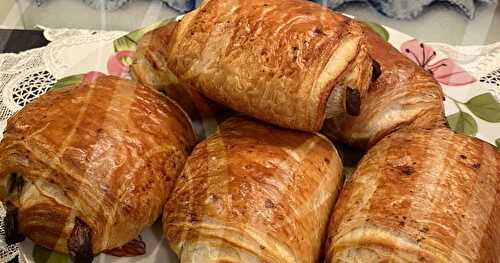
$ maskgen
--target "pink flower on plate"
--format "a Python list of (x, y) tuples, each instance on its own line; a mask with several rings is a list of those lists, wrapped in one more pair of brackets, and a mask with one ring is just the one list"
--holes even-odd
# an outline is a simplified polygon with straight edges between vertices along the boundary
[(107, 65), (108, 73), (115, 76), (122, 77), (127, 77), (128, 75), (129, 69), (129, 65), (124, 64), (122, 59), (127, 57), (132, 59), (134, 55), (134, 51), (124, 50), (123, 51), (119, 51), (113, 54), (108, 60)]
[(443, 84), (451, 86), (460, 86), (476, 82), (476, 79), (464, 70), (464, 69), (448, 58), (440, 60), (434, 63), (431, 63), (436, 56), (436, 52), (430, 47), (413, 39), (402, 44), (400, 49), (403, 54), (432, 74), (437, 81)]
[(105, 76), (105, 74), (97, 71), (91, 71), (83, 75), (82, 80), (80, 84), (81, 85), (83, 86), (84, 85), (90, 84), (96, 81), (96, 79), (102, 76)]

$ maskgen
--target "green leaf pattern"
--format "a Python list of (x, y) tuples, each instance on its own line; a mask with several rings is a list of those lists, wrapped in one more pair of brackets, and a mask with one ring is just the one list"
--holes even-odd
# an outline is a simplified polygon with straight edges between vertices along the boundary
[(458, 112), (447, 117), (448, 123), (451, 129), (456, 132), (461, 133), (472, 136), (476, 135), (478, 128), (477, 124), (473, 117), (468, 113), (461, 111)]
[(128, 37), (128, 35), (127, 35), (117, 39), (113, 42), (114, 50), (116, 52), (126, 50), (135, 51), (137, 44), (134, 40)]
[(365, 21), (360, 21), (366, 25), (376, 33), (383, 39), (386, 41), (388, 41), (390, 36), (388, 31), (381, 25), (377, 23)]
[(69, 263), (71, 262), (70, 258), (66, 255), (60, 254), (37, 245), (35, 245), (33, 250), (32, 253), (35, 263)]
[(500, 104), (494, 97), (491, 93), (485, 93), (474, 97), (467, 102), (465, 104), (472, 113), (481, 119), (488, 122), (496, 123), (500, 123)]
[(61, 89), (68, 86), (73, 86), (78, 85), (81, 83), (82, 79), (82, 75), (72, 75), (58, 80), (51, 89), (52, 90), (54, 90)]
[[(475, 117), (487, 122), (494, 123), (500, 123), (500, 104), (491, 93), (483, 93), (472, 98), (465, 102), (461, 102), (453, 98), (446, 96), (454, 102), (459, 112), (446, 117), (450, 128), (456, 132), (463, 133), (474, 137), (478, 131), (478, 125)], [(472, 114), (464, 111), (465, 106)], [(496, 143), (499, 143), (497, 139)]]

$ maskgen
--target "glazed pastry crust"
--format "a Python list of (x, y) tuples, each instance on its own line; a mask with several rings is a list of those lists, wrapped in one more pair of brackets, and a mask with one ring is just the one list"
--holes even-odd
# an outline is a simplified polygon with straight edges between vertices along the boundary
[(372, 146), (381, 139), (395, 130), (406, 127), (421, 128), (430, 128), (443, 126), (445, 122), (443, 101), (444, 97), (440, 86), (430, 74), (403, 55), (366, 26), (362, 25), (365, 37), (369, 56), (381, 67), (381, 75), (371, 85), (361, 104), (361, 112), (359, 116), (351, 116), (341, 111), (325, 121), (323, 131), (329, 137), (357, 147), (366, 149)]
[[(337, 84), (345, 80), (363, 96), (366, 93), (371, 75), (371, 61), (367, 55), (361, 27), (350, 19), (336, 14), (331, 11), (316, 4), (299, 0), (282, 1), (278, 0), (206, 0), (199, 8), (183, 17), (173, 32), (163, 33), (157, 30), (157, 34), (169, 35), (169, 40), (161, 52), (156, 52), (154, 60), (159, 61), (165, 72), (170, 71), (177, 77), (178, 81), (194, 88), (209, 98), (232, 109), (283, 127), (307, 131), (319, 131), (325, 118), (328, 99)], [(345, 111), (345, 104), (342, 100), (339, 104), (329, 105), (332, 111)], [(136, 70), (137, 79), (147, 79), (146, 74)]]
[(213, 120), (223, 119), (225, 115), (231, 114), (233, 112), (221, 105), (207, 99), (188, 83), (180, 81), (167, 66), (167, 55), (166, 50), (169, 42), (174, 41), (174, 33), (178, 25), (178, 21), (172, 21), (167, 24), (145, 34), (140, 40), (135, 54), (133, 63), (130, 67), (131, 74), (136, 81), (150, 88), (162, 91), (170, 98), (179, 104), (182, 108), (189, 116), (193, 123), (196, 137), (201, 140), (211, 134), (216, 128), (218, 123)]
[(73, 227), (74, 218), (78, 217), (91, 228), (93, 250), (95, 254), (103, 250), (120, 246), (134, 238), (147, 226), (153, 223), (160, 214), (167, 197), (194, 143), (194, 135), (188, 118), (176, 104), (154, 91), (129, 81), (111, 77), (101, 77), (93, 84), (50, 91), (25, 107), (9, 120), (3, 140), (0, 144), (0, 182), (5, 190), (10, 174), (14, 173), (23, 178), (25, 182), (22, 192), (14, 196), (2, 191), (2, 201), (11, 203), (19, 209), (18, 221), (22, 232), (38, 244), (67, 254), (66, 242)]
[(186, 165), (164, 210), (163, 227), (165, 237), (182, 262), (316, 262), (319, 258), (329, 215), (342, 181), (341, 175), (342, 165), (334, 146), (323, 136), (281, 129), (246, 118), (232, 118), (222, 124), (218, 132), (199, 144), (188, 159)]
[(329, 229), (329, 236), (327, 246), (327, 262), (498, 262), (500, 258), (500, 178), (500, 153), (492, 146), (477, 139), (454, 133), (447, 129), (437, 129), (431, 130), (417, 129), (398, 131), (385, 138), (368, 151), (343, 189), (336, 205)]
[(180, 81), (170, 70), (167, 65), (166, 56), (166, 48), (171, 40), (179, 22), (173, 21), (166, 25), (145, 34), (139, 42), (133, 63), (130, 67), (131, 74), (135, 80), (147, 87), (158, 90), (164, 91), (167, 96), (177, 102), (192, 119), (198, 119), (203, 113), (208, 111), (206, 100), (188, 84)]
[(139, 40), (133, 62), (130, 68), (131, 73), (135, 80), (148, 87), (159, 90), (169, 90), (168, 86), (175, 84), (175, 76), (170, 76), (168, 68), (166, 66), (165, 56), (164, 52), (178, 24), (175, 20), (167, 24), (147, 33)]

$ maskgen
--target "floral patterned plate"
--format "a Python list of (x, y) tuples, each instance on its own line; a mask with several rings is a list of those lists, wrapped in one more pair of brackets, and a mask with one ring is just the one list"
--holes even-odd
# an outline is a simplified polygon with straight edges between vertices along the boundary
[[(492, 144), (500, 145), (500, 43), (488, 46), (474, 47), (454, 47), (437, 43), (423, 43), (401, 32), (369, 22), (364, 22), (380, 35), (416, 63), (431, 73), (442, 86), (446, 97), (444, 104), (449, 125), (454, 131), (477, 137)], [(114, 40), (102, 40), (92, 43), (69, 46), (62, 50), (58, 57), (65, 58), (70, 65), (56, 75), (62, 76), (52, 88), (56, 89), (69, 85), (85, 83), (102, 74), (106, 74), (130, 78), (128, 67), (134, 55), (138, 40), (148, 31), (171, 21), (166, 20), (130, 33)], [(158, 223), (147, 229), (137, 238), (121, 248), (106, 252), (96, 257), (95, 262), (115, 262), (120, 263), (141, 261), (146, 262), (179, 262), (163, 239), (160, 223)], [(35, 245), (28, 240), (20, 244), (23, 259), (28, 262), (34, 262), (41, 263), (46, 262), (55, 263), (70, 262), (68, 257), (47, 250)], [(345, 173), (350, 173), (353, 169), (360, 154), (344, 148), (340, 148), (345, 160)], [(81, 72), (88, 72), (82, 76)]]

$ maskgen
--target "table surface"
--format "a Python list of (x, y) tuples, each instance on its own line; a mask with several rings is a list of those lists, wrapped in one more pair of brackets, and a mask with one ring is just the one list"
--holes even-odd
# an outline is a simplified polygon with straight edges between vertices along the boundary
[(0, 53), (16, 53), (27, 50), (31, 49), (46, 46), (49, 42), (43, 37), (42, 31), (34, 30), (14, 30), (0, 29)]

